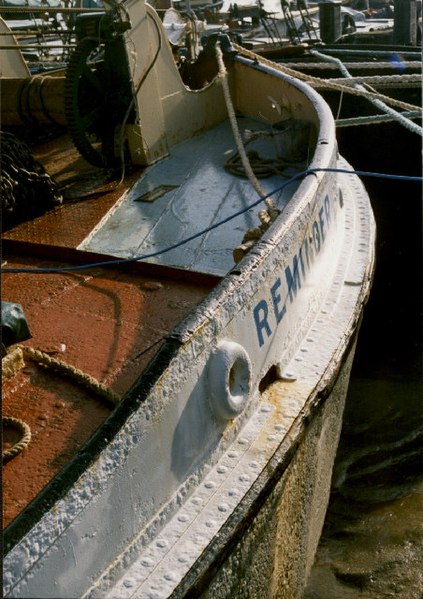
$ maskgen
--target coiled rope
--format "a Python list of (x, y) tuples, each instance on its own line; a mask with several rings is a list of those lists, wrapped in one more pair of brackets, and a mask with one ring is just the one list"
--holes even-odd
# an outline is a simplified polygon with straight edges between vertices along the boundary
[[(245, 148), (238, 126), (227, 79), (227, 71), (224, 64), (222, 51), (219, 42), (216, 43), (216, 56), (218, 64), (219, 74), (222, 85), (226, 107), (237, 147), (239, 157), (245, 174), (253, 187), (265, 204), (267, 209), (258, 211), (260, 222), (259, 227), (249, 229), (245, 234), (241, 245), (234, 249), (233, 256), (236, 263), (245, 255), (269, 227), (276, 218), (280, 212), (275, 203), (272, 197), (268, 195), (259, 182), (253, 169), (250, 162), (250, 157), (255, 158), (252, 154), (248, 155)], [(237, 157), (233, 157), (232, 164), (229, 160), (229, 168), (235, 168), (239, 170), (240, 166), (236, 164)]]
[(227, 79), (227, 71), (224, 64), (222, 52), (219, 41), (216, 45), (216, 54), (219, 71), (219, 75), (222, 85), (226, 107), (240, 158), (246, 174), (251, 184), (260, 197), (263, 198), (268, 209), (270, 218), (273, 220), (279, 213), (274, 200), (268, 195), (259, 182), (252, 168), (242, 140), (238, 126)]
[[(108, 387), (101, 383), (95, 378), (71, 365), (64, 362), (30, 346), (17, 346), (9, 356), (18, 359), (22, 365), (22, 358), (25, 358), (61, 373), (95, 393), (99, 397), (105, 400), (115, 406), (121, 401), (121, 397)], [(8, 417), (2, 417), (3, 425), (9, 425), (21, 431), (23, 436), (20, 441), (11, 448), (2, 453), (3, 464), (18, 455), (29, 445), (31, 438), (31, 431), (29, 426), (24, 422), (16, 418)]]
[[(289, 177), (284, 170), (288, 167), (292, 167), (297, 165), (297, 163), (291, 163), (287, 162), (282, 159), (266, 158), (259, 155), (257, 151), (253, 150), (247, 151), (247, 157), (255, 176), (261, 178), (267, 178), (273, 175), (278, 175), (284, 177)], [(238, 152), (230, 157), (225, 164), (225, 169), (237, 176), (245, 176), (245, 171), (241, 162), (240, 164), (240, 156)], [(259, 137), (255, 136), (245, 141), (244, 147), (245, 149), (252, 139)]]
[(22, 434), (21, 439), (10, 448), (2, 452), (2, 461), (4, 465), (6, 463), (18, 455), (25, 450), (28, 446), (31, 440), (31, 431), (29, 426), (25, 422), (20, 419), (8, 416), (3, 416), (2, 418), (3, 428), (5, 425), (16, 429)]

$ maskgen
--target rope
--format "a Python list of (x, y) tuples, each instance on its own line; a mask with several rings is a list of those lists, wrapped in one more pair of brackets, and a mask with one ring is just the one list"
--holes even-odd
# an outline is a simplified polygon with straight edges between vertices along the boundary
[[(353, 86), (356, 84), (364, 84), (376, 86), (380, 88), (386, 88), (393, 87), (398, 88), (421, 87), (421, 74), (413, 74), (411, 75), (392, 75), (384, 77), (380, 76), (368, 76), (352, 77), (347, 80), (341, 80), (347, 85)], [(342, 81), (338, 78), (329, 78), (325, 81), (332, 83)]]
[(19, 419), (12, 417), (6, 416), (2, 416), (3, 429), (5, 425), (12, 427), (16, 429), (20, 432), (22, 436), (20, 440), (10, 448), (2, 452), (2, 461), (4, 465), (6, 463), (24, 451), (28, 446), (31, 440), (31, 432), (29, 426), (23, 421)]
[[(376, 58), (388, 58), (392, 60), (393, 56), (392, 50), (379, 50), (361, 49), (343, 48), (342, 46), (332, 47), (334, 46), (323, 49), (329, 54), (353, 56), (358, 56)], [(409, 59), (421, 60), (421, 51), (409, 51), (401, 49), (399, 53), (402, 60), (406, 58)]]
[[(255, 190), (266, 205), (267, 210), (259, 210), (258, 215), (261, 224), (257, 227), (248, 229), (245, 234), (240, 245), (233, 250), (233, 256), (235, 263), (238, 263), (242, 258), (254, 245), (276, 218), (280, 212), (272, 198), (263, 188), (256, 177), (256, 172), (261, 176), (265, 177), (269, 176), (275, 172), (274, 166), (267, 163), (255, 152), (250, 152), (247, 154), (238, 126), (227, 79), (227, 72), (224, 63), (219, 41), (216, 45), (216, 55), (228, 114), (238, 151), (232, 158), (227, 161), (226, 167), (236, 174), (246, 175)], [(240, 158), (244, 172), (241, 171), (237, 158)], [(254, 161), (255, 166), (254, 170), (251, 164), (250, 159)], [(280, 175), (280, 170), (277, 169)]]
[(306, 82), (313, 87), (317, 86), (341, 92), (345, 92), (354, 95), (371, 99), (378, 99), (392, 105), (405, 110), (418, 110), (423, 111), (422, 108), (384, 95), (355, 88), (349, 86), (344, 83), (330, 83), (325, 79), (320, 78), (305, 74), (260, 56), (251, 51), (232, 42), (234, 49), (242, 55), (255, 61), (268, 66), (283, 73)]
[(45, 366), (64, 374), (70, 378), (83, 385), (90, 390), (95, 392), (100, 397), (108, 401), (113, 405), (117, 405), (122, 399), (108, 387), (99, 382), (97, 379), (73, 366), (68, 364), (41, 351), (28, 346), (20, 346), (23, 356)]
[[(336, 119), (336, 128), (352, 126), (363, 125), (379, 124), (395, 120), (393, 116), (387, 115), (378, 115), (362, 117), (351, 118), (345, 119)], [(416, 111), (412, 112), (408, 112), (402, 115), (408, 118), (417, 118), (421, 115)]]
[[(94, 392), (98, 396), (115, 406), (121, 401), (121, 398), (113, 391), (98, 381), (93, 377), (83, 372), (75, 367), (31, 347), (22, 345), (16, 347), (14, 351), (9, 356), (15, 353), (42, 365), (55, 370), (65, 375)], [(2, 453), (3, 464), (7, 462), (21, 453), (29, 444), (31, 440), (31, 431), (29, 426), (23, 421), (19, 419), (11, 417), (2, 417), (3, 425), (12, 426), (22, 432), (22, 439), (11, 448)]]
[[(423, 136), (423, 131), (422, 127), (413, 122), (388, 106), (378, 98), (372, 97), (368, 97), (369, 101), (374, 105), (393, 118), (411, 132), (417, 133), (418, 135)], [(338, 65), (341, 72), (347, 79), (351, 79), (351, 76), (349, 72), (343, 64), (342, 61), (337, 58), (323, 54), (316, 50), (312, 49), (311, 54), (319, 57), (327, 61)], [(356, 89), (366, 91), (364, 87), (357, 83), (353, 83), (353, 87)]]
[[(251, 149), (247, 154), (248, 159), (255, 176), (261, 178), (267, 178), (273, 175), (278, 175), (284, 177), (289, 176), (283, 171), (288, 167), (294, 167), (298, 165), (295, 163), (289, 163), (281, 159), (266, 158), (259, 155), (257, 151)], [(245, 176), (245, 171), (240, 160), (240, 154), (237, 152), (227, 160), (225, 167), (228, 171), (237, 176)], [(245, 145), (246, 147), (249, 142), (246, 142)]]
[[(392, 62), (381, 62), (377, 61), (373, 62), (352, 62), (344, 61), (344, 65), (349, 69), (371, 70), (374, 69), (391, 69), (395, 68)], [(336, 70), (337, 66), (329, 63), (321, 62), (290, 62), (289, 63), (291, 69), (301, 69), (326, 70)], [(420, 72), (422, 65), (421, 61), (407, 61), (402, 63), (401, 68), (408, 69), (418, 69)]]
[(219, 74), (222, 84), (224, 96), (230, 122), (240, 158), (246, 174), (250, 182), (257, 193), (264, 201), (269, 211), (270, 218), (274, 219), (279, 212), (272, 198), (268, 196), (255, 175), (248, 158), (245, 149), (238, 126), (227, 79), (227, 72), (224, 63), (219, 41), (216, 45), (216, 54), (219, 70)]

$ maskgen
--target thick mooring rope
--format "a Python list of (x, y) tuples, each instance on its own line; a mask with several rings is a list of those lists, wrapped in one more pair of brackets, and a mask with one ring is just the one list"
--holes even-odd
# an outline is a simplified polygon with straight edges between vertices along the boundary
[(327, 80), (302, 73), (293, 69), (260, 56), (249, 50), (233, 43), (234, 49), (240, 54), (257, 62), (259, 62), (288, 75), (306, 82), (313, 87), (324, 88), (347, 93), (369, 99), (376, 99), (385, 102), (385, 103), (407, 111), (413, 111), (417, 110), (421, 113), (423, 112), (422, 108), (390, 97), (385, 95), (356, 88), (344, 83), (333, 82), (328, 82)]
[(115, 406), (122, 400), (116, 393), (93, 377), (75, 367), (49, 355), (44, 352), (35, 349), (29, 346), (20, 346), (24, 357), (57, 371), (69, 377), (92, 391), (97, 395)]
[[(350, 118), (344, 119), (336, 119), (335, 123), (337, 128), (341, 127), (345, 127), (365, 125), (374, 125), (381, 124), (392, 121), (397, 120), (395, 117), (387, 114), (377, 115), (361, 117)], [(416, 111), (411, 112), (402, 113), (403, 116), (409, 118), (417, 118), (421, 115)]]
[(226, 106), (233, 133), (241, 161), (246, 174), (251, 184), (260, 197), (265, 199), (264, 201), (268, 209), (271, 220), (275, 218), (279, 212), (273, 199), (268, 197), (265, 191), (259, 182), (252, 168), (242, 140), (238, 126), (227, 79), (227, 72), (224, 64), (222, 51), (218, 42), (216, 45), (216, 54), (219, 70), (219, 74), (222, 84)]
[(233, 252), (234, 263), (238, 263), (242, 258), (255, 244), (276, 218), (280, 212), (274, 201), (266, 192), (259, 182), (250, 161), (250, 158), (255, 162), (255, 167), (260, 169), (263, 174), (263, 166), (266, 172), (264, 176), (270, 176), (269, 165), (265, 165), (263, 161), (259, 160), (254, 152), (247, 154), (238, 126), (227, 79), (227, 72), (224, 64), (222, 51), (218, 42), (216, 45), (216, 54), (219, 70), (219, 74), (222, 84), (227, 111), (238, 150), (238, 154), (228, 161), (227, 167), (237, 174), (241, 173), (240, 166), (237, 162), (239, 156), (245, 174), (260, 198), (263, 198), (267, 209), (258, 211), (258, 216), (260, 220), (260, 225), (255, 228), (248, 229), (243, 238), (241, 245), (235, 248)]
[[(343, 63), (347, 69), (353, 69), (360, 68), (360, 70), (369, 70), (392, 69), (394, 63), (383, 61), (376, 60), (378, 61), (370, 62), (344, 61)], [(301, 69), (324, 70), (337, 70), (338, 67), (325, 62), (290, 62), (289, 63), (291, 69)], [(407, 60), (406, 62), (402, 63), (401, 68), (408, 69), (417, 69), (421, 71), (422, 64), (421, 61), (413, 60)], [(387, 75), (388, 78), (396, 75)], [(334, 52), (332, 48), (330, 52)]]
[(31, 432), (30, 428), (23, 420), (16, 418), (8, 416), (3, 416), (2, 419), (3, 427), (8, 426), (14, 428), (20, 432), (22, 436), (20, 440), (10, 448), (2, 452), (2, 461), (4, 465), (6, 463), (24, 451), (28, 446), (31, 440)]
[[(370, 102), (385, 113), (389, 115), (411, 132), (417, 133), (418, 135), (423, 136), (423, 131), (422, 127), (413, 122), (387, 105), (381, 99), (373, 97), (368, 97)], [(336, 64), (339, 68), (341, 72), (346, 79), (352, 79), (351, 75), (342, 62), (342, 61), (337, 58), (323, 54), (313, 48), (310, 53), (330, 63)], [(357, 83), (353, 83), (353, 88), (357, 90), (367, 91), (363, 86)]]
[[(75, 367), (32, 347), (23, 345), (15, 348), (10, 355), (11, 356), (16, 352), (17, 357), (22, 356), (44, 366), (52, 369), (68, 377), (92, 391), (98, 396), (115, 406), (121, 401), (121, 398), (112, 390), (98, 381), (93, 377)], [(19, 419), (11, 417), (2, 417), (3, 425), (9, 425), (21, 431), (23, 436), (20, 441), (11, 448), (2, 453), (2, 458), (4, 464), (21, 453), (29, 444), (31, 440), (31, 432), (30, 428), (26, 423)]]
[(353, 86), (358, 84), (363, 85), (371, 85), (379, 88), (383, 88), (387, 89), (392, 88), (398, 89), (403, 88), (407, 89), (421, 87), (422, 81), (421, 74), (415, 74), (407, 75), (403, 74), (401, 75), (390, 75), (385, 77), (381, 76), (350, 76), (352, 77), (347, 79), (337, 78), (329, 78), (325, 81), (330, 83), (334, 82), (336, 83), (341, 82), (345, 85)]

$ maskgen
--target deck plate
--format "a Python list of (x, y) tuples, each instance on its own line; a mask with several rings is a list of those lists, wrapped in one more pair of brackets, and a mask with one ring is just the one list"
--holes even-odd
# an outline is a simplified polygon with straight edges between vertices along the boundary
[[(120, 257), (131, 258), (148, 256), (147, 261), (197, 272), (224, 276), (234, 265), (232, 252), (241, 242), (246, 231), (259, 225), (258, 211), (265, 208), (264, 201), (249, 209), (259, 198), (248, 178), (237, 176), (225, 169), (225, 163), (235, 152), (236, 146), (230, 123), (226, 121), (204, 134), (196, 136), (172, 149), (170, 156), (149, 168), (115, 207), (111, 209), (97, 228), (80, 244), (79, 249)], [(264, 157), (272, 158), (276, 156), (274, 138), (257, 140), (247, 146), (247, 150), (253, 147)], [(298, 185), (296, 181), (272, 196), (281, 210), (286, 205)], [(267, 178), (260, 178), (260, 184), (267, 193), (281, 187), (288, 178), (273, 175)], [(263, 130), (263, 125), (251, 119), (239, 119), (240, 130)], [(242, 210), (246, 212), (190, 241), (184, 241), (200, 232), (215, 226), (232, 215)], [(288, 177), (299, 171), (294, 167), (287, 167)], [(165, 248), (166, 252), (154, 257), (150, 255)], [(152, 197), (155, 201), (142, 201)], [(169, 251), (170, 246), (178, 246)], [(186, 163), (191, 165), (187, 171)]]

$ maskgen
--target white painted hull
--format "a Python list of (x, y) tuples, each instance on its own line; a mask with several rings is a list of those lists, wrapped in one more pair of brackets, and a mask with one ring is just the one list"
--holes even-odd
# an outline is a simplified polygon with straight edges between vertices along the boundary
[[(228, 273), (195, 312), (170, 334), (156, 358), (96, 437), (56, 481), (67, 489), (4, 557), (4, 590), (7, 597), (162, 597), (207, 594), (224, 597), (243, 596), (250, 587), (263, 596), (298, 597), (312, 563), (326, 509), (332, 465), (337, 445), (355, 338), (373, 274), (374, 223), (367, 194), (356, 176), (316, 170), (303, 179), (287, 206), (246, 257)], [(311, 89), (271, 69), (237, 58), (232, 82), (238, 110), (247, 114), (265, 109), (269, 94), (289, 99), (292, 111), (313, 116), (319, 131), (309, 169), (349, 168), (337, 155), (333, 121), (328, 107)], [(258, 74), (260, 85), (249, 90), (249, 72)]]

